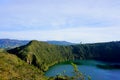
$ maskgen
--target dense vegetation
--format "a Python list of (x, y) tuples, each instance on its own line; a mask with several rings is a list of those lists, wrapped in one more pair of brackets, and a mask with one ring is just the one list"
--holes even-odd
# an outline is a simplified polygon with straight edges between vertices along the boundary
[(24, 46), (18, 47), (14, 49), (9, 50), (8, 52), (15, 54), (19, 57), (27, 62), (27, 63), (32, 64), (36, 66), (43, 71), (45, 71), (49, 68), (48, 67), (56, 63), (63, 62), (61, 61), (75, 60), (92, 59), (105, 61), (109, 61), (112, 62), (112, 61), (116, 62), (120, 62), (119, 55), (120, 57), (120, 42), (101, 43), (91, 44), (82, 44), (76, 45), (64, 46), (52, 45), (45, 42), (41, 42), (33, 40), (34, 41), (32, 41), (28, 44)]
[(82, 73), (78, 70), (78, 66), (76, 64), (72, 63), (71, 64), (73, 67), (73, 71), (74, 75), (70, 77), (70, 76), (65, 75), (65, 71), (64, 71), (61, 73), (60, 73), (54, 77), (51, 77), (47, 80), (91, 80), (91, 77), (88, 75), (86, 75)]
[[(66, 75), (63, 73), (59, 74), (61, 75), (57, 75), (54, 77), (46, 77), (44, 76), (42, 71), (36, 67), (27, 63), (16, 56), (17, 55), (10, 54), (6, 52), (4, 51), (6, 50), (0, 49), (0, 65), (1, 63), (0, 68), (0, 80), (85, 80), (86, 77), (87, 79), (87, 76), (84, 75), (80, 72), (79, 71), (76, 65), (72, 63), (74, 71), (73, 71), (75, 74), (75, 76), (70, 77)], [(88, 76), (88, 80), (91, 80), (89, 76)]]
[(45, 71), (49, 68), (48, 67), (56, 63), (63, 61), (65, 61), (73, 59), (73, 55), (72, 52), (71, 47), (66, 46), (62, 46), (52, 45), (44, 42), (40, 42), (33, 40), (35, 41), (32, 41), (28, 44), (24, 46), (19, 47), (8, 51), (8, 52), (16, 54), (17, 56), (24, 60), (29, 64), (33, 64), (43, 71)]
[[(16, 79), (18, 80), (19, 78), (22, 79), (26, 79), (26, 78), (30, 80), (33, 79), (31, 80), (35, 79), (38, 80), (42, 78), (42, 80), (44, 80), (45, 79), (42, 74), (51, 66), (57, 63), (65, 61), (74, 60), (92, 59), (97, 60), (103, 61), (116, 62), (120, 62), (119, 55), (120, 57), (120, 42), (113, 42), (105, 43), (87, 44), (82, 44), (74, 45), (64, 46), (48, 44), (49, 43), (37, 41), (33, 40), (26, 45), (12, 49), (11, 49), (6, 52), (5, 53), (4, 49), (0, 49), (0, 64), (3, 64), (1, 65), (0, 66), (0, 78), (4, 80), (5, 79)], [(106, 66), (102, 65), (98, 65), (98, 67), (105, 67), (106, 69)], [(55, 78), (51, 78), (53, 79), (48, 78), (51, 80), (57, 79)], [(22, 60), (18, 59), (21, 58)], [(16, 54), (18, 56), (15, 56)], [(8, 54), (11, 53), (13, 54)], [(69, 78), (71, 77), (66, 77)], [(14, 53), (15, 55), (13, 55)], [(10, 53), (7, 53), (8, 52)], [(23, 60), (25, 61), (22, 61)]]
[(72, 46), (73, 50), (73, 54), (75, 54), (75, 58), (78, 59), (91, 59), (103, 61), (112, 62), (120, 62), (120, 57), (119, 59), (120, 53), (120, 42), (109, 42), (107, 43), (102, 43), (90, 44), (86, 44), (74, 45)]
[(12, 54), (6, 53), (8, 52), (4, 52), (2, 51), (4, 50), (0, 51), (0, 80), (46, 80), (44, 76), (43, 77), (43, 72), (41, 71), (37, 68), (32, 65), (27, 64), (26, 62), (21, 60), (21, 59), (16, 56)]

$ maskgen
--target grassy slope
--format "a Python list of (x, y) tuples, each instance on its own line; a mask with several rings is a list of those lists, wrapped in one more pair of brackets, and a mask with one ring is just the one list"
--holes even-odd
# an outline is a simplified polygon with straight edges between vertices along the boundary
[(70, 47), (64, 46), (62, 46), (52, 45), (44, 42), (32, 41), (30, 43), (24, 46), (17, 48), (16, 48), (12, 50), (9, 51), (14, 54), (15, 54), (20, 57), (20, 58), (24, 60), (28, 63), (30, 64), (34, 64), (35, 66), (40, 67), (38, 68), (44, 71), (48, 69), (48, 67), (54, 64), (62, 61), (69, 60), (71, 58), (73, 58), (72, 53)]
[(107, 61), (112, 61), (116, 62), (118, 61), (119, 63), (120, 59), (119, 60), (120, 53), (119, 55), (120, 51), (120, 42), (103, 43), (97, 44), (83, 44), (67, 46), (62, 46), (52, 45), (44, 42), (34, 41), (36, 40), (32, 41), (28, 44), (24, 46), (23, 46), (7, 51), (13, 54), (15, 54), (23, 60), (27, 62), (29, 64), (33, 64), (43, 71), (45, 71), (49, 68), (48, 67), (56, 63), (63, 61), (71, 60), (78, 59), (76, 60), (87, 59), (91, 59)]
[(20, 59), (16, 56), (15, 55), (4, 52), (1, 51), (0, 54), (0, 80), (45, 80), (45, 78), (43, 76), (43, 72), (42, 72), (37, 68), (33, 66), (28, 64)]
[[(43, 71), (47, 70), (49, 66), (50, 66), (58, 62), (69, 60), (78, 59), (93, 59), (113, 61), (120, 61), (119, 57), (120, 55), (120, 42), (103, 43), (97, 44), (86, 44), (67, 46), (63, 46), (51, 45), (47, 43), (44, 42), (32, 41), (30, 43), (24, 46), (23, 46), (7, 51), (10, 52), (17, 55), (17, 56), (10, 54), (1, 52), (4, 50), (1, 50), (0, 53), (0, 64), (3, 64), (1, 65), (0, 66), (0, 78), (4, 78), (4, 80), (8, 79), (7, 78), (12, 80), (16, 79), (17, 80), (20, 78), (24, 80), (40, 80), (38, 79), (44, 80), (42, 75), (39, 75), (43, 73), (38, 70), (41, 69)], [(35, 68), (34, 66), (27, 65), (29, 64), (33, 64), (39, 68), (39, 69)], [(19, 56), (22, 60), (21, 60), (18, 58)], [(26, 61), (27, 63), (23, 62)], [(23, 59), (25, 61), (22, 61)]]

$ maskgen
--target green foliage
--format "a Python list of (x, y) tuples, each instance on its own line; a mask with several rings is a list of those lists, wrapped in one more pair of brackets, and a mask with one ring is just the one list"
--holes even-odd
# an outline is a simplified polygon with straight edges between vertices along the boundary
[(119, 56), (120, 56), (119, 52), (120, 54), (120, 42), (109, 42), (107, 43), (102, 43), (88, 44), (84, 44), (74, 45), (70, 46), (72, 47), (72, 53), (74, 54), (74, 58), (79, 60), (82, 59), (91, 59), (103, 61), (112, 62), (120, 62)]
[(73, 59), (72, 50), (71, 52), (71, 47), (63, 46), (51, 45), (47, 43), (43, 42), (39, 42), (34, 40), (35, 41), (32, 41), (28, 44), (24, 46), (10, 50), (8, 52), (16, 54), (17, 56), (24, 60), (29, 64), (33, 64), (43, 71), (45, 71), (49, 68), (48, 67), (53, 65), (59, 62), (66, 61), (72, 59)]
[(8, 52), (15, 54), (23, 60), (25, 60), (28, 64), (32, 64), (36, 66), (43, 71), (45, 71), (51, 66), (57, 63), (65, 61), (74, 60), (78, 60), (91, 59), (107, 61), (120, 61), (119, 56), (120, 56), (119, 52), (120, 54), (120, 42), (103, 43), (95, 44), (83, 44), (67, 46), (62, 46), (52, 45), (45, 42), (41, 42), (33, 40), (34, 41), (32, 41), (28, 44), (24, 46), (19, 47), (14, 49), (9, 50)]
[[(22, 79), (26, 78), (30, 78), (28, 80), (32, 79), (32, 78), (37, 80), (41, 79), (41, 75), (39, 75), (40, 77), (39, 79), (38, 76), (39, 73), (42, 74), (41, 71), (45, 71), (51, 66), (57, 63), (65, 61), (74, 60), (92, 59), (98, 60), (109, 61), (113, 61), (115, 62), (120, 61), (119, 57), (120, 55), (120, 42), (101, 43), (91, 44), (81, 44), (77, 45), (63, 46), (52, 45), (44, 42), (34, 41), (36, 40), (32, 41), (28, 44), (24, 46), (18, 47), (7, 51), (9, 52), (16, 55), (20, 58), (28, 63), (27, 64), (19, 59), (14, 56), (7, 53), (3, 54), (4, 50), (0, 50), (1, 53), (0, 58), (0, 64), (3, 64), (2, 66), (0, 65), (0, 72), (2, 72), (0, 76), (1, 78), (3, 75), (3, 80), (6, 76), (8, 77), (4, 79), (20, 79), (19, 78), (20, 75)], [(74, 69), (74, 73), (77, 75), (71, 78), (65, 75), (64, 76), (58, 75), (57, 78), (50, 78), (51, 80), (53, 79), (62, 80), (79, 79), (84, 80), (85, 78), (85, 76), (78, 70), (76, 65), (72, 63)], [(37, 68), (35, 68), (32, 66), (30, 67), (28, 64), (33, 65), (38, 67), (40, 70), (35, 70), (33, 70)], [(91, 78), (92, 77), (88, 76), (88, 80), (91, 80)], [(12, 78), (11, 78), (11, 74), (14, 77)], [(5, 67), (5, 66), (9, 66), (10, 67)], [(36, 71), (38, 72), (36, 73), (35, 71)], [(29, 76), (27, 75), (28, 73), (29, 75)], [(24, 69), (23, 67), (24, 65)], [(32, 68), (32, 72), (31, 70)], [(10, 75), (8, 75), (9, 73)], [(9, 56), (6, 56), (7, 55)], [(5, 62), (2, 62), (3, 61)], [(24, 72), (21, 72), (22, 71)], [(36, 75), (33, 75), (34, 74)]]
[[(78, 66), (76, 64), (72, 63), (71, 64), (73, 67), (75, 76), (72, 76), (72, 79), (75, 80), (86, 80), (86, 75), (85, 75), (81, 72), (78, 70)], [(91, 80), (91, 77), (89, 76), (87, 76), (88, 80)]]
[(45, 80), (45, 77), (43, 76), (43, 72), (41, 71), (37, 68), (33, 66), (28, 64), (24, 61), (23, 61), (16, 56), (12, 54), (0, 52), (0, 80)]
[(51, 77), (47, 80), (91, 80), (91, 77), (89, 76), (84, 75), (83, 73), (78, 70), (78, 66), (76, 64), (72, 63), (70, 64), (73, 66), (73, 70), (74, 76), (70, 76), (72, 77), (65, 75), (65, 71), (62, 72), (64, 73), (59, 73), (61, 74), (54, 76), (56, 77)]

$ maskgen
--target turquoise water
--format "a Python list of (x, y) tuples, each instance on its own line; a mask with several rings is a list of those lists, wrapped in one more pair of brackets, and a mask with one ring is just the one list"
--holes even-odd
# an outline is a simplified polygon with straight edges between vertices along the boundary
[[(84, 73), (83, 74), (91, 76), (92, 80), (120, 80), (120, 69), (103, 69), (96, 66), (96, 65), (100, 64), (98, 65), (102, 65), (106, 63), (95, 61), (81, 61), (76, 63), (80, 64), (79, 63), (82, 65), (77, 65), (80, 72)], [(49, 69), (45, 74), (47, 76), (54, 76), (58, 74), (63, 73), (65, 70), (65, 74), (69, 76), (73, 76), (74, 75), (73, 70), (73, 66), (72, 68), (71, 64), (58, 64), (54, 66)]]

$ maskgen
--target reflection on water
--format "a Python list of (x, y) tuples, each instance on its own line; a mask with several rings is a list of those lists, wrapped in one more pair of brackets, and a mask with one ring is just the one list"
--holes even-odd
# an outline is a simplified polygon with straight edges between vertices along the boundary
[[(120, 80), (120, 69), (105, 69), (97, 67), (96, 65), (103, 65), (106, 63), (96, 61), (79, 61), (79, 62), (78, 61), (77, 64), (80, 64), (78, 63), (81, 62), (80, 63), (81, 64), (83, 65), (79, 65), (77, 66), (79, 67), (78, 68), (82, 73), (86, 75), (90, 75), (92, 78), (92, 80)], [(69, 76), (75, 75), (73, 73), (73, 67), (69, 64), (58, 64), (52, 67), (47, 71), (45, 75), (48, 76), (54, 76), (63, 72), (64, 70), (65, 72), (65, 74)]]

